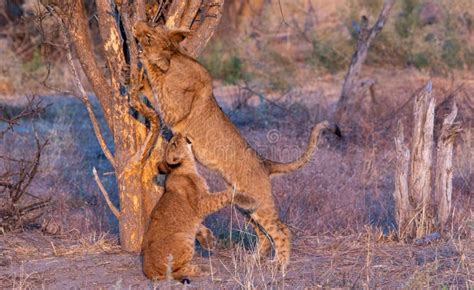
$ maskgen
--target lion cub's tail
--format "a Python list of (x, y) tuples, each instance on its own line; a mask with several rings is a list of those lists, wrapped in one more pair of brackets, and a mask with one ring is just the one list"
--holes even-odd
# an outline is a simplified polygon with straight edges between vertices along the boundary
[(328, 129), (338, 136), (342, 137), (339, 127), (336, 125), (331, 126), (328, 121), (324, 121), (319, 123), (315, 126), (312, 129), (311, 135), (305, 152), (296, 160), (292, 162), (286, 163), (282, 163), (269, 160), (265, 160), (264, 163), (270, 174), (285, 173), (298, 169), (302, 166), (309, 161), (317, 146), (318, 140), (321, 133), (324, 129)]

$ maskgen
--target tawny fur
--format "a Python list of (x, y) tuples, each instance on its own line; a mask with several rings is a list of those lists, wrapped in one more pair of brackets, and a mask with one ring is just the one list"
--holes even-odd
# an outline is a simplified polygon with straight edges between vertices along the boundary
[(322, 129), (328, 128), (328, 122), (322, 122), (313, 128), (307, 149), (299, 159), (291, 163), (279, 163), (261, 158), (249, 145), (218, 105), (213, 95), (211, 77), (205, 68), (183, 51), (179, 44), (188, 32), (181, 30), (169, 30), (165, 27), (160, 26), (152, 27), (144, 22), (138, 22), (134, 28), (134, 33), (139, 42), (142, 49), (142, 59), (155, 97), (152, 101), (162, 115), (164, 122), (175, 132), (183, 133), (192, 138), (193, 142), (193, 150), (197, 160), (210, 169), (220, 172), (227, 182), (236, 186), (238, 191), (245, 192), (257, 200), (258, 208), (250, 216), (259, 240), (259, 251), (262, 256), (266, 254), (270, 247), (270, 240), (274, 243), (276, 257), (281, 266), (286, 266), (289, 261), (290, 253), (290, 233), (287, 227), (279, 219), (272, 194), (270, 175), (274, 173), (284, 173), (301, 167), (309, 160), (317, 145), (318, 138)]
[(205, 180), (197, 173), (196, 164), (191, 148), (185, 137), (178, 134), (170, 140), (166, 150), (165, 161), (158, 165), (159, 171), (167, 174), (165, 182), (165, 192), (152, 211), (150, 223), (143, 242), (143, 267), (145, 275), (151, 279), (165, 279), (168, 270), (172, 277), (178, 280), (203, 274), (199, 267), (191, 263), (194, 253), (194, 241), (204, 217), (216, 211), (233, 202), (245, 208), (253, 208), (255, 200), (232, 190), (215, 193), (209, 193)]

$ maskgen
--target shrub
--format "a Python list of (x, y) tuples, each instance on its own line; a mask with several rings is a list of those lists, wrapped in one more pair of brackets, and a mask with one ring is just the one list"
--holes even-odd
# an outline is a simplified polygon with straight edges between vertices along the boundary
[(395, 22), (395, 30), (401, 38), (406, 38), (410, 37), (413, 33), (414, 29), (418, 26), (418, 20), (419, 0), (403, 0), (401, 2), (402, 6), (401, 11)]
[(452, 39), (446, 39), (443, 44), (441, 53), (442, 59), (445, 63), (447, 65), (451, 68), (458, 68), (462, 67), (461, 50), (461, 46), (459, 42), (454, 38), (450, 38)]
[(345, 68), (346, 64), (345, 62), (345, 58), (338, 53), (333, 47), (332, 43), (326, 43), (322, 41), (315, 37), (312, 43), (313, 50), (309, 61), (311, 64), (321, 66), (326, 70), (331, 73), (335, 73), (340, 70)]

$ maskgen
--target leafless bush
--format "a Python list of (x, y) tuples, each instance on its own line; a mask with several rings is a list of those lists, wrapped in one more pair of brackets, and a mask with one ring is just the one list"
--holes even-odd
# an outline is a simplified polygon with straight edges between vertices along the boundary
[[(0, 158), (3, 164), (0, 169), (0, 229), (3, 231), (10, 231), (30, 224), (36, 222), (39, 217), (43, 215), (42, 209), (46, 207), (50, 204), (51, 198), (44, 199), (30, 193), (29, 188), (38, 171), (40, 163), (41, 155), (48, 141), (40, 141), (40, 138), (34, 132), (35, 148), (34, 158), (30, 159), (23, 157), (19, 157), (11, 156), (11, 152), (2, 151)], [(23, 109), (11, 115), (5, 110), (0, 117), (0, 122), (6, 125), (1, 132), (1, 141), (4, 141), (4, 135), (8, 132), (13, 131), (15, 125), (22, 119), (37, 115), (44, 110), (44, 107), (33, 99), (30, 99), (27, 106)]]

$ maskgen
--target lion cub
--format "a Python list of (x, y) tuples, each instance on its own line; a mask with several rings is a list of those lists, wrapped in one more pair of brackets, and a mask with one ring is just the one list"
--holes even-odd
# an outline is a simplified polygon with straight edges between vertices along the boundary
[[(338, 129), (330, 126), (328, 122), (321, 122), (312, 129), (307, 148), (301, 150), (301, 156), (293, 162), (282, 163), (262, 158), (247, 142), (236, 127), (223, 112), (217, 103), (212, 91), (212, 79), (207, 70), (194, 59), (188, 56), (180, 44), (189, 32), (181, 29), (169, 29), (163, 26), (151, 26), (145, 22), (137, 22), (134, 28), (134, 33), (143, 51), (141, 56), (150, 85), (143, 88), (151, 89), (154, 94), (150, 101), (160, 112), (164, 122), (176, 133), (184, 134), (193, 139), (193, 151), (197, 160), (209, 169), (219, 172), (228, 184), (235, 185), (239, 192), (244, 192), (256, 200), (257, 208), (249, 216), (258, 237), (258, 251), (262, 257), (274, 246), (276, 259), (284, 269), (290, 260), (291, 242), (291, 235), (287, 226), (280, 220), (272, 193), (271, 175), (293, 171), (301, 167), (310, 160), (317, 146), (318, 139), (322, 130), (329, 129), (338, 134)], [(205, 234), (210, 235), (208, 230)]]
[(204, 217), (216, 211), (233, 202), (242, 207), (251, 210), (255, 200), (242, 194), (236, 193), (231, 189), (216, 193), (209, 193), (205, 180), (197, 173), (196, 162), (194, 158), (189, 140), (178, 133), (170, 141), (166, 149), (164, 161), (159, 163), (158, 167), (161, 173), (167, 173), (165, 184), (165, 192), (152, 211), (150, 224), (144, 238), (143, 247), (143, 265), (145, 275), (151, 279), (164, 279), (168, 272), (175, 279), (182, 281), (188, 277), (197, 276), (203, 273), (198, 266), (191, 263), (194, 252), (194, 243), (196, 235)]

